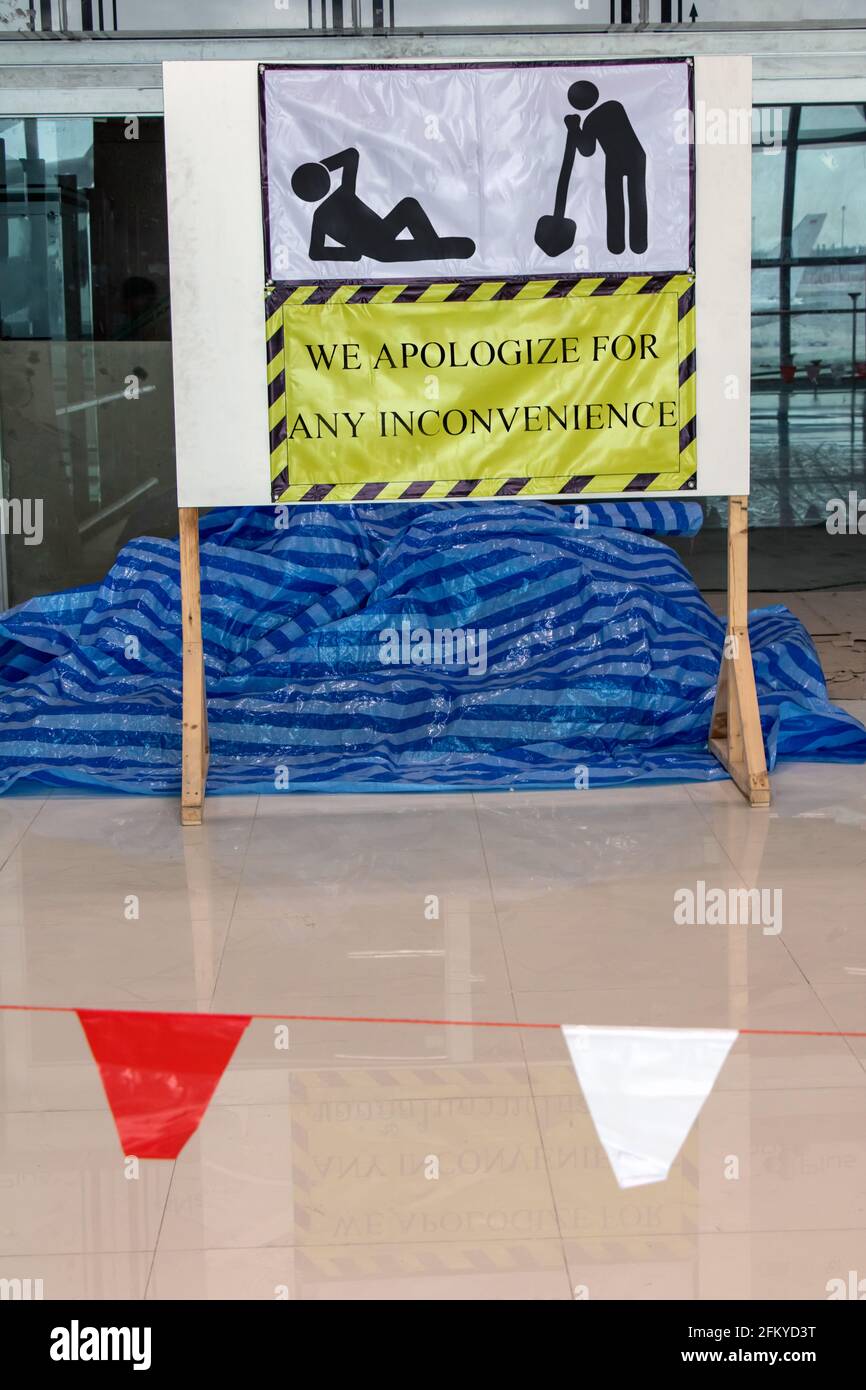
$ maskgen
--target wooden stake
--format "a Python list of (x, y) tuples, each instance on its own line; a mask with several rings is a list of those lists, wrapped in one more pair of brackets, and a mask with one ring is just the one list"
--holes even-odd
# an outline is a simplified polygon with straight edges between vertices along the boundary
[(770, 790), (748, 631), (748, 497), (730, 497), (729, 503), (728, 548), (728, 623), (710, 729), (709, 748), (726, 769), (752, 807), (767, 807), (770, 803)]
[(182, 687), (183, 709), (181, 825), (199, 825), (202, 821), (209, 750), (208, 744), (206, 694), (201, 625), (200, 567), (198, 519), (198, 508), (179, 508), (179, 534), (183, 649)]

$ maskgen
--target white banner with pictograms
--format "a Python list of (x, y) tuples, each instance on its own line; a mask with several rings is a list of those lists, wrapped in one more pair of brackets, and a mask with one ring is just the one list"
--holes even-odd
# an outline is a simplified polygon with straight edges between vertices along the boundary
[(582, 64), (523, 64), (440, 66), (287, 66), (263, 68), (261, 130), (268, 276), (272, 281), (553, 276), (680, 272), (693, 268), (693, 200), (690, 136), (692, 62), (685, 60)]

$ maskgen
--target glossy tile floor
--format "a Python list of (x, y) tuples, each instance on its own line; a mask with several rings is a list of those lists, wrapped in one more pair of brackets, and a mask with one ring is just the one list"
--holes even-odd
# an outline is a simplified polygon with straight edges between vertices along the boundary
[[(198, 1130), (176, 1162), (144, 1162), (130, 1179), (98, 1075), (74, 1013), (0, 1013), (0, 1278), (42, 1279), (44, 1297), (374, 1299), (828, 1298), (828, 1281), (866, 1279), (866, 1038), (740, 1036), (666, 1182), (623, 1192), (614, 1181), (558, 1030), (449, 1027), (434, 1020), (719, 1026), (810, 1031), (866, 1030), (866, 773), (862, 767), (787, 765), (775, 774), (771, 812), (749, 812), (729, 783), (566, 794), (211, 799), (204, 826), (181, 832), (173, 802), (132, 798), (0, 800), (0, 999), (6, 1003), (417, 1018), (429, 1023), (291, 1022), (286, 1051), (274, 1020), (253, 1020)], [(702, 880), (709, 886), (781, 889), (781, 929), (674, 924), (673, 894)]]

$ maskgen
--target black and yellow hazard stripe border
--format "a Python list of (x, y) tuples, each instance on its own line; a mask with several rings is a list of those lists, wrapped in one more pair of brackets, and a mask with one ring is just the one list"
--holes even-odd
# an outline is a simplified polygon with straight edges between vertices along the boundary
[[(314, 284), (269, 284), (265, 290), (265, 315), (272, 501), (290, 503), (466, 499), (473, 500), (516, 497), (589, 496), (596, 494), (645, 494), (695, 491), (697, 484), (696, 433), (696, 352), (694, 274), (601, 277), (589, 276), (566, 280), (541, 279), (369, 284), (334, 282)], [(286, 305), (388, 303), (500, 301), (513, 299), (675, 293), (678, 302), (679, 409), (680, 429), (678, 469), (669, 472), (618, 474), (584, 472), (567, 477), (425, 480), (334, 484), (291, 484), (289, 465), (283, 324)]]

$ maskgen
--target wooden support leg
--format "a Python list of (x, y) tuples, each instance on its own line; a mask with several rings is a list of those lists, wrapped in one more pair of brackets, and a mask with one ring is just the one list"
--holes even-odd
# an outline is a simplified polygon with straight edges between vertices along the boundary
[(729, 502), (728, 555), (728, 624), (710, 730), (709, 748), (726, 769), (752, 807), (768, 807), (770, 802), (770, 790), (748, 631), (748, 497), (731, 497)]
[(197, 508), (179, 508), (180, 568), (182, 605), (183, 699), (181, 824), (198, 826), (202, 821), (208, 758), (207, 709), (201, 625), (200, 571), (198, 513)]

